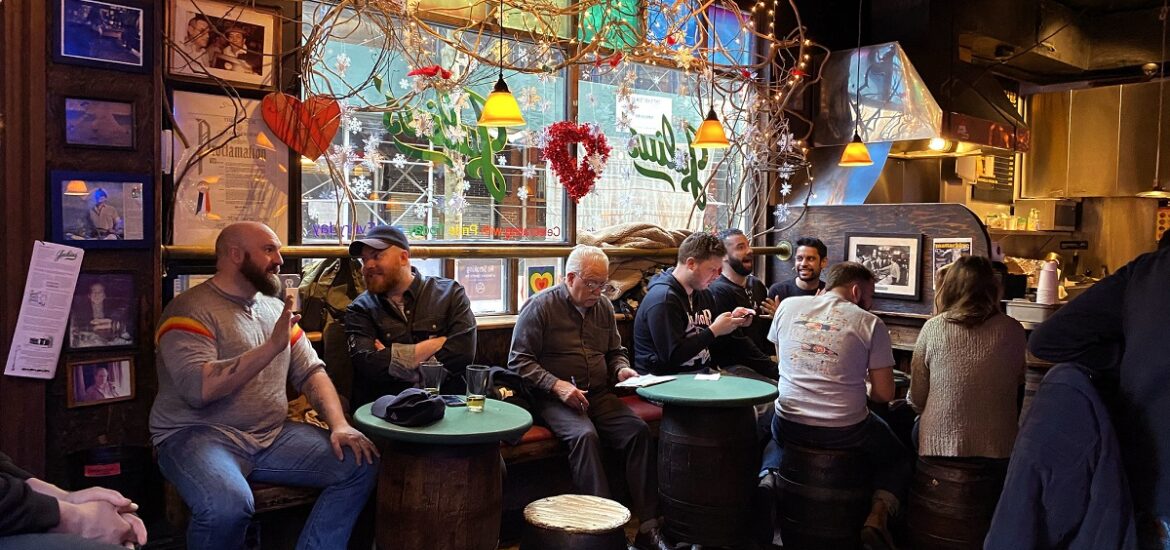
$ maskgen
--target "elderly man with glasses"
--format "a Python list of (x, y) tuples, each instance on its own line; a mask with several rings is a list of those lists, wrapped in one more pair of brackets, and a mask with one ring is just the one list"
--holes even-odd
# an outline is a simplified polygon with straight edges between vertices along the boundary
[(612, 390), (615, 383), (635, 376), (618, 332), (612, 304), (602, 293), (612, 289), (608, 283), (608, 258), (600, 248), (580, 245), (573, 250), (566, 262), (564, 282), (533, 296), (522, 309), (515, 325), (508, 368), (518, 372), (535, 390), (533, 411), (568, 447), (573, 480), (579, 492), (609, 498), (610, 488), (602, 461), (602, 446), (619, 450), (624, 455), (625, 471), (634, 512), (642, 523), (634, 545), (643, 549), (666, 548), (657, 529), (658, 511), (655, 455), (647, 424), (630, 410)]

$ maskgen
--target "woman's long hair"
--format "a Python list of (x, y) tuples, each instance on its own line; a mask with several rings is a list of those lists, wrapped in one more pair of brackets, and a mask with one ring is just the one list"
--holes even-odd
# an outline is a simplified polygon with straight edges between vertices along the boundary
[(944, 314), (947, 321), (970, 327), (979, 325), (999, 312), (1000, 287), (991, 260), (980, 256), (963, 256), (948, 265), (942, 284), (935, 296), (935, 305), (939, 314)]

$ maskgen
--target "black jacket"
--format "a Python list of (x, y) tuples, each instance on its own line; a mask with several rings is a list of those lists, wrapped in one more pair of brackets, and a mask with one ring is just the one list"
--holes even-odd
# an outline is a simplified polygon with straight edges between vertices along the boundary
[(696, 290), (689, 298), (684, 288), (673, 276), (671, 268), (654, 277), (650, 282), (647, 294), (639, 306), (635, 317), (634, 334), (635, 369), (642, 373), (669, 374), (699, 371), (714, 365), (707, 348), (716, 340), (708, 326), (714, 318), (714, 299), (708, 290)]
[(0, 536), (44, 532), (56, 526), (60, 521), (58, 504), (55, 498), (33, 491), (25, 481), (31, 476), (26, 472), (14, 465), (7, 455), (0, 453)]
[[(403, 376), (391, 375), (392, 344), (415, 344), (434, 336), (444, 336), (448, 339), (434, 357), (442, 363), (449, 373), (441, 389), (443, 393), (459, 393), (464, 386), (462, 376), (466, 366), (474, 361), (476, 346), (476, 321), (463, 287), (451, 279), (423, 276), (413, 267), (414, 280), (404, 294), (404, 312), (381, 296), (365, 291), (350, 304), (345, 317), (345, 326), (354, 373), (351, 406), (355, 409), (384, 395), (397, 393), (416, 384), (417, 380), (404, 378), (406, 374), (415, 375), (414, 371), (396, 371)], [(386, 348), (378, 350), (374, 341), (380, 342)]]

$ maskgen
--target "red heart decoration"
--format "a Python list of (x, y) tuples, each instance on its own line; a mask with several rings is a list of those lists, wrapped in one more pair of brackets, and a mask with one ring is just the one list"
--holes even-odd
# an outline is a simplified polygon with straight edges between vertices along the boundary
[[(599, 155), (603, 162), (608, 160), (611, 150), (604, 134), (589, 126), (576, 124), (570, 121), (558, 121), (548, 128), (549, 141), (543, 152), (544, 158), (550, 162), (551, 168), (565, 187), (572, 200), (576, 202), (590, 191), (600, 176), (588, 162), (588, 156), (595, 154)], [(584, 149), (580, 163), (576, 162), (573, 156), (569, 153), (568, 144), (581, 143)]]
[(302, 102), (295, 97), (284, 93), (273, 92), (263, 98), (261, 108), (263, 118), (276, 137), (298, 153), (314, 161), (329, 148), (341, 124), (341, 106), (335, 99), (314, 95)]

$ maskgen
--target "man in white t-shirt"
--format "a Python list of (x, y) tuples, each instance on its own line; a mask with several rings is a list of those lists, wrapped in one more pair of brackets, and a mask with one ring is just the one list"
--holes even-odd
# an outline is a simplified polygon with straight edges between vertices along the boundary
[(911, 473), (911, 456), (884, 421), (868, 410), (866, 397), (880, 403), (888, 403), (894, 397), (893, 357), (888, 330), (880, 318), (868, 311), (872, 304), (876, 275), (859, 263), (841, 262), (829, 269), (824, 293), (818, 296), (789, 298), (780, 304), (767, 338), (778, 346), (779, 376), (776, 415), (772, 426), (773, 436), (781, 447), (789, 443), (814, 448), (837, 449), (856, 449), (865, 454), (873, 466), (875, 491), (871, 511), (862, 530), (862, 539), (868, 549), (893, 548), (886, 524), (889, 517), (896, 514)]

